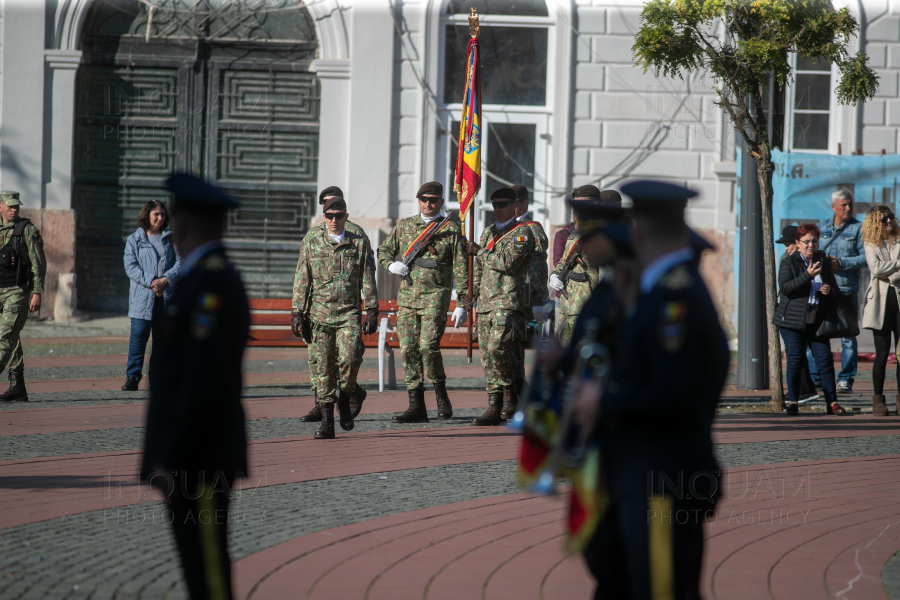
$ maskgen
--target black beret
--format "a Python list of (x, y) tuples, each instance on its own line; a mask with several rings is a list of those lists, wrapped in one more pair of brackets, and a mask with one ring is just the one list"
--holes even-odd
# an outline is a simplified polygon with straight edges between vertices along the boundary
[(510, 201), (516, 201), (516, 192), (512, 188), (506, 187), (501, 187), (493, 192), (490, 197), (490, 201), (501, 201), (505, 200)]
[(697, 192), (681, 186), (660, 181), (652, 180), (641, 180), (626, 184), (621, 188), (622, 192), (631, 197), (634, 203), (633, 208), (636, 215), (645, 214), (662, 214), (674, 216), (682, 215), (688, 199), (696, 196)]
[(188, 173), (174, 173), (167, 178), (165, 182), (166, 188), (174, 195), (173, 210), (184, 209), (194, 212), (214, 214), (221, 214), (230, 209), (239, 207), (241, 203), (233, 199), (220, 189), (212, 185), (195, 175)]
[(527, 187), (521, 184), (517, 184), (510, 187), (515, 192), (517, 201), (529, 201), (529, 192)]
[(439, 198), (443, 198), (443, 188), (442, 184), (436, 181), (432, 181), (424, 184), (420, 187), (416, 195), (417, 199), (423, 196), (434, 196)]
[(614, 190), (604, 190), (600, 192), (599, 197), (602, 205), (615, 206), (620, 207), (622, 204), (622, 200), (621, 196), (618, 191)]
[(572, 195), (573, 198), (578, 198), (601, 197), (601, 192), (596, 186), (592, 185), (584, 185), (573, 190)]
[(798, 226), (794, 225), (787, 225), (782, 230), (782, 237), (774, 243), (788, 245), (795, 243), (795, 234)]
[(346, 204), (345, 200), (341, 197), (333, 197), (323, 202), (323, 213), (330, 210), (335, 211), (341, 211), (346, 212)]
[(323, 205), (325, 201), (325, 197), (330, 196), (335, 196), (340, 198), (344, 198), (343, 192), (339, 187), (335, 186), (330, 186), (321, 191), (319, 195), (319, 203)]

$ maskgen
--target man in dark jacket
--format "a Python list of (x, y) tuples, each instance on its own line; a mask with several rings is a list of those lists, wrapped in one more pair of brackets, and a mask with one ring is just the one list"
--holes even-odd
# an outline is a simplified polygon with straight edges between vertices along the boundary
[(172, 525), (190, 595), (194, 600), (232, 597), (229, 556), (227, 550), (228, 506), (233, 483), (248, 473), (244, 411), (240, 402), (242, 386), (241, 365), (249, 329), (249, 308), (241, 278), (228, 260), (221, 241), (224, 213), (239, 204), (196, 176), (176, 173), (165, 182), (175, 198), (172, 213), (175, 218), (173, 238), (185, 260), (161, 325), (154, 328), (150, 372), (150, 398), (141, 479), (165, 491), (173, 516)]

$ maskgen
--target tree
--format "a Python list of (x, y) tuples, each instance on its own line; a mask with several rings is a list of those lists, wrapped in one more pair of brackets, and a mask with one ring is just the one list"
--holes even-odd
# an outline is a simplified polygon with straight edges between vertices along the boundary
[(727, 112), (736, 131), (742, 136), (749, 154), (757, 164), (761, 199), (768, 331), (770, 386), (772, 393), (772, 408), (779, 411), (784, 407), (779, 329), (772, 324), (777, 298), (772, 203), (773, 195), (771, 150), (763, 101), (770, 78), (781, 88), (792, 78), (789, 55), (797, 54), (814, 62), (825, 61), (836, 65), (840, 72), (840, 81), (835, 92), (838, 103), (854, 105), (873, 97), (878, 88), (878, 77), (867, 64), (867, 56), (862, 52), (850, 57), (847, 48), (848, 40), (860, 27), (847, 8), (835, 10), (828, 0), (650, 0), (644, 7), (633, 50), (636, 65), (666, 76), (684, 78), (685, 72), (706, 71), (715, 81), (716, 104)]

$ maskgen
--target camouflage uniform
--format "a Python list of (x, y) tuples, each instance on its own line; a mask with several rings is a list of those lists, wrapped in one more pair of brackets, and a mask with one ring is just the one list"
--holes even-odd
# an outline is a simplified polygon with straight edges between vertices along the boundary
[(490, 394), (501, 393), (504, 387), (513, 386), (517, 377), (524, 377), (524, 366), (520, 359), (525, 338), (526, 312), (530, 312), (531, 300), (531, 291), (528, 285), (528, 270), (534, 259), (535, 249), (534, 235), (527, 226), (520, 226), (510, 233), (510, 229), (516, 225), (515, 221), (504, 230), (508, 233), (498, 240), (492, 250), (487, 250), (486, 245), (498, 234), (495, 225), (489, 227), (482, 233), (479, 244), (482, 248), (474, 259), (473, 289), (477, 295), (478, 338), (482, 364), (487, 382), (486, 390)]
[[(408, 391), (424, 387), (423, 362), (429, 379), (433, 384), (444, 383), (446, 379), (439, 347), (445, 328), (451, 296), (452, 284), (459, 290), (468, 289), (467, 257), (461, 245), (461, 230), (458, 220), (454, 219), (434, 236), (429, 244), (436, 252), (426, 251), (419, 258), (437, 261), (437, 267), (433, 269), (417, 266), (411, 268), (409, 276), (412, 280), (412, 285), (401, 279), (398, 297), (397, 328)], [(386, 271), (396, 257), (403, 254), (427, 226), (419, 214), (399, 221), (388, 237), (378, 248), (378, 261)]]
[[(44, 292), (46, 261), (43, 249), (43, 242), (38, 229), (30, 223), (24, 227), (20, 249), (20, 260), (25, 261), (21, 268), (31, 272), (33, 288), (25, 289), (16, 285), (0, 288), (0, 371), (7, 366), (11, 372), (23, 373), (23, 352), (20, 340), (20, 333), (26, 321), (31, 293), (40, 294)], [(0, 227), (0, 248), (6, 245), (12, 237), (16, 221)]]
[[(361, 335), (351, 363), (349, 380), (354, 384), (348, 391), (352, 391), (355, 387), (359, 370), (363, 361), (365, 348)], [(314, 397), (316, 394), (316, 383), (318, 375), (318, 360), (315, 354), (308, 353), (308, 359), (311, 387)], [(345, 223), (345, 231), (361, 237), (371, 246), (370, 242), (363, 228), (348, 220)], [(323, 235), (326, 231), (326, 227), (325, 223), (320, 223), (309, 230), (307, 235)], [(371, 266), (373, 282), (375, 275), (374, 271), (375, 266), (373, 261)], [(301, 265), (298, 262), (298, 271)], [(304, 301), (301, 297), (301, 303)]]
[[(603, 273), (587, 265), (583, 258), (579, 258), (569, 273), (569, 277), (566, 283), (566, 290), (568, 298), (560, 294), (557, 310), (557, 334), (562, 345), (568, 345), (571, 339), (574, 326), (583, 306), (601, 280)], [(573, 234), (568, 237), (563, 255), (553, 272), (558, 278), (565, 265), (566, 259), (572, 247), (578, 242), (579, 238), (578, 234)]]
[(360, 299), (364, 300), (367, 310), (378, 305), (375, 277), (374, 258), (368, 239), (363, 235), (355, 234), (345, 227), (345, 234), (341, 243), (336, 243), (328, 236), (326, 226), (313, 228), (304, 238), (294, 282), (292, 311), (302, 312), (308, 293), (313, 336), (309, 349), (311, 373), (319, 402), (326, 403), (334, 402), (341, 390), (351, 394), (356, 386), (353, 362), (360, 362)]
[[(517, 221), (526, 222), (534, 237), (535, 246), (534, 251), (534, 257), (528, 268), (528, 285), (530, 292), (530, 307), (542, 307), (549, 301), (548, 274), (548, 254), (549, 240), (540, 223), (530, 221), (530, 215), (527, 213)], [(526, 344), (522, 343), (519, 359), (522, 364), (521, 377), (524, 377), (525, 349)], [(530, 321), (533, 316), (526, 311), (526, 322)]]

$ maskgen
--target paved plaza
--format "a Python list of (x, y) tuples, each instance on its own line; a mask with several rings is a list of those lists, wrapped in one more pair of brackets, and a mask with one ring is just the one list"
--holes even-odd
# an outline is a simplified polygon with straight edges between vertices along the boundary
[[(553, 599), (590, 598), (592, 583), (580, 557), (565, 555), (562, 542), (565, 495), (545, 498), (520, 493), (513, 479), (519, 437), (503, 428), (473, 428), (467, 424), (486, 404), (478, 358), (471, 367), (460, 352), (445, 356), (455, 417), (438, 422), (431, 390), (426, 393), (432, 423), (394, 426), (389, 417), (408, 405), (404, 390), (377, 392), (377, 361), (371, 348), (359, 376), (370, 393), (353, 433), (338, 432), (336, 441), (313, 441), (317, 424), (298, 421), (312, 407), (305, 351), (293, 349), (250, 349), (245, 367), (245, 393), (252, 471), (232, 502), (230, 542), (239, 599)], [(185, 595), (165, 508), (157, 493), (136, 482), (147, 396), (145, 379), (139, 392), (121, 392), (128, 341), (115, 321), (107, 327), (34, 328), (25, 343), (30, 402), (0, 406), (0, 598), (183, 599)], [(714, 429), (717, 454), (724, 469), (725, 496), (706, 530), (708, 542), (703, 584), (707, 599), (818, 598), (863, 599), (900, 598), (900, 441), (900, 417), (875, 418), (866, 410), (871, 389), (870, 365), (863, 364), (853, 395), (839, 398), (852, 413), (844, 418), (825, 416), (823, 404), (810, 406), (796, 419), (763, 411), (765, 395), (727, 390)], [(892, 374), (886, 394), (897, 393)]]

